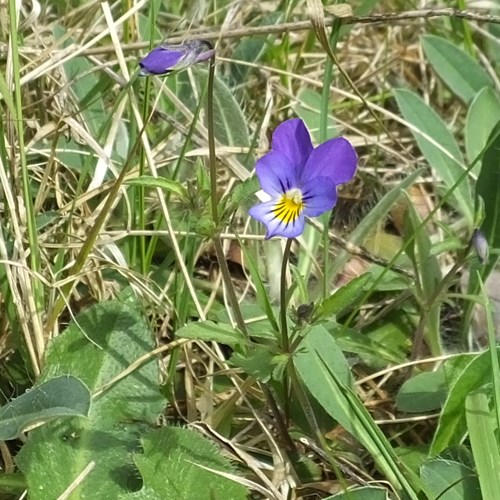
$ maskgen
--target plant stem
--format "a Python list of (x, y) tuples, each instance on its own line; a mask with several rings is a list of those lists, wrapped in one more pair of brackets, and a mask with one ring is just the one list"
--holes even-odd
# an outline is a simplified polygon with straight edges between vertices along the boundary
[(217, 173), (215, 143), (214, 117), (213, 110), (214, 79), (215, 71), (215, 55), (209, 61), (208, 85), (207, 92), (207, 119), (209, 162), (210, 186), (211, 194), (210, 198), (211, 202), (211, 211), (215, 229), (212, 238), (217, 259), (222, 277), (236, 324), (242, 333), (248, 336), (248, 332), (244, 321), (228, 267), (223, 248), (222, 240), (220, 235), (218, 206), (217, 185)]

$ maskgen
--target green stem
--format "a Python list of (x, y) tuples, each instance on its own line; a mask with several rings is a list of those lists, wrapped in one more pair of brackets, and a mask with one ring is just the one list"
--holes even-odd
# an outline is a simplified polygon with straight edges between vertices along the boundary
[[(325, 69), (323, 81), (323, 86), (321, 99), (320, 120), (320, 143), (327, 141), (328, 127), (328, 116), (330, 96), (330, 89), (333, 78), (333, 62), (331, 58), (327, 58), (325, 65)], [(330, 248), (329, 239), (329, 231), (330, 211), (321, 217), (323, 225), (323, 283), (322, 292), (324, 300), (329, 295), (329, 252)], [(332, 52), (335, 53), (340, 31), (341, 23), (340, 19), (336, 19), (332, 27), (329, 41)]]
[[(10, 38), (12, 53), (12, 75), (14, 87), (14, 109), (15, 115), (14, 120), (18, 142), (23, 200), (25, 206), (30, 265), (31, 270), (38, 273), (41, 267), (40, 252), (39, 248), (37, 230), (30, 184), (30, 174), (28, 170), (24, 140), (24, 131), (22, 97), (22, 92), (20, 78), (20, 71), (17, 23), (17, 9), (15, 0), (8, 0), (9, 21), (11, 30)], [(43, 357), (45, 342), (37, 318), (33, 317), (32, 321), (34, 342), (36, 347), (37, 361), (33, 360), (33, 370), (38, 373), (38, 365)], [(44, 290), (39, 280), (32, 280), (34, 305), (36, 309), (28, 312), (38, 315), (45, 309), (44, 302)], [(18, 177), (14, 172), (18, 168), (13, 164), (13, 178)], [(14, 153), (11, 158), (15, 158)]]
[(215, 139), (213, 104), (215, 65), (215, 55), (210, 59), (209, 66), (207, 97), (207, 120), (210, 182), (211, 196), (211, 211), (215, 229), (212, 238), (217, 259), (222, 277), (226, 290), (230, 306), (232, 310), (236, 324), (242, 333), (248, 336), (248, 332), (241, 311), (225, 256), (223, 248), (222, 240), (220, 236), (217, 187), (217, 167), (216, 162)]

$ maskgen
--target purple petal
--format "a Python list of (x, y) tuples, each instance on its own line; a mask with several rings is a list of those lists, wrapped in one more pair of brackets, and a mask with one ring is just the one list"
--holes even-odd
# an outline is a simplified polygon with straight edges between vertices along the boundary
[(327, 211), (332, 209), (335, 205), (337, 200), (336, 185), (330, 178), (320, 178), (322, 177), (304, 183), (301, 188), (305, 205), (304, 211), (304, 215), (308, 217), (316, 217)]
[(303, 232), (305, 221), (303, 213), (298, 216), (294, 221), (287, 224), (274, 215), (274, 210), (276, 206), (277, 200), (271, 200), (271, 201), (253, 206), (249, 211), (249, 215), (265, 225), (267, 229), (266, 238), (267, 239), (277, 236), (280, 236), (288, 238), (294, 238), (298, 236)]
[(298, 186), (298, 180), (293, 167), (290, 163), (289, 159), (280, 152), (275, 151), (271, 151), (258, 160), (256, 164), (256, 173), (259, 179), (260, 185), (265, 192), (274, 197), (280, 196), (289, 190)]
[(352, 145), (344, 138), (341, 137), (329, 140), (315, 148), (310, 155), (304, 168), (301, 178), (301, 183), (307, 182), (322, 177), (329, 177), (336, 185), (345, 183), (349, 181), (353, 178), (356, 171), (357, 161), (357, 155)]
[(280, 124), (274, 131), (272, 138), (272, 150), (279, 152), (288, 158), (291, 165), (299, 177), (307, 160), (313, 149), (312, 143), (307, 129), (301, 119), (290, 119)]
[(161, 46), (154, 49), (143, 59), (138, 63), (142, 70), (141, 74), (145, 75), (149, 74), (156, 75), (164, 74), (174, 69), (177, 64), (181, 61), (185, 54), (185, 51), (181, 50), (172, 50), (166, 47)]

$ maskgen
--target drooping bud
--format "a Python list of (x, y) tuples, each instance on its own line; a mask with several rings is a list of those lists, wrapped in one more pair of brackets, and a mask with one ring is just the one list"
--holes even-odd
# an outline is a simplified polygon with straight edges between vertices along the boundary
[(479, 259), (482, 264), (486, 264), (488, 261), (489, 251), (489, 247), (488, 242), (485, 236), (479, 229), (474, 229), (472, 237), (472, 245)]
[(162, 44), (154, 49), (144, 58), (138, 63), (141, 68), (140, 76), (157, 75), (165, 75), (171, 72), (180, 70), (199, 62), (205, 61), (213, 57), (215, 52), (213, 46), (209, 41), (203, 40), (190, 40), (184, 43), (175, 45), (171, 44)]

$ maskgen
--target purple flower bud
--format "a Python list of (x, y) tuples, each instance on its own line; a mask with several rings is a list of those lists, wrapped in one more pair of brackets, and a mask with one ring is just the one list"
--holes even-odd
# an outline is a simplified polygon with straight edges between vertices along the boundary
[(481, 263), (484, 264), (488, 262), (489, 253), (489, 249), (488, 242), (485, 236), (479, 229), (474, 229), (472, 237), (472, 244)]
[(144, 58), (139, 63), (141, 70), (139, 76), (156, 75), (165, 75), (173, 71), (179, 70), (200, 62), (205, 61), (213, 57), (215, 52), (211, 43), (205, 40), (191, 40), (181, 44), (176, 45), (168, 44), (162, 44), (154, 49)]

